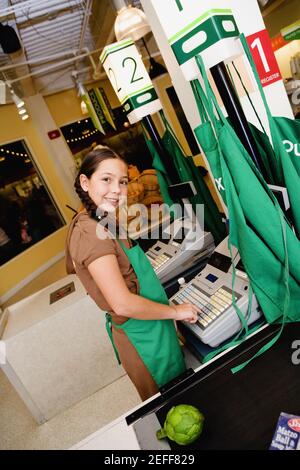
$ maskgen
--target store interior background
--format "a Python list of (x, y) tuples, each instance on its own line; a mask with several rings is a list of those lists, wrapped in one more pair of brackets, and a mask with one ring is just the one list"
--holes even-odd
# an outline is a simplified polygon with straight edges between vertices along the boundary
[[(129, 125), (103, 69), (97, 66), (101, 48), (115, 40), (113, 32), (115, 12), (108, 0), (86, 1), (58, 1), (51, 15), (46, 2), (39, 10), (20, 8), (17, 16), (8, 16), (0, 21), (15, 27), (25, 51), (9, 55), (3, 53), (0, 47), (0, 80), (12, 82), (16, 94), (24, 100), (29, 116), (27, 120), (22, 120), (7, 88), (6, 93), (7, 102), (0, 104), (0, 224), (10, 224), (11, 233), (16, 235), (15, 246), (16, 251), (11, 251), (8, 259), (2, 259), (0, 267), (0, 307), (3, 309), (66, 276), (64, 261), (64, 248), (67, 226), (80, 204), (72, 186), (73, 178), (84, 155), (97, 143), (110, 145), (122, 154), (126, 148), (126, 157), (129, 163), (137, 166), (141, 171), (151, 167), (151, 158), (144, 142), (140, 125)], [(98, 417), (97, 426), (86, 418), (88, 414), (82, 404), (78, 404), (73, 415), (71, 410), (67, 410), (64, 417), (58, 417), (45, 425), (44, 431), (39, 430), (38, 445), (33, 439), (30, 445), (58, 448), (69, 445), (99, 427), (99, 421), (104, 425), (119, 414), (118, 407)], [(205, 166), (204, 160), (197, 151), (188, 124), (183, 122), (170, 77), (167, 73), (157, 78), (154, 84), (166, 114), (187, 154), (192, 154), (197, 165)], [(74, 71), (78, 72), (79, 81), (88, 89), (97, 87), (103, 89), (113, 111), (117, 130), (111, 129), (105, 136), (95, 128), (90, 118), (83, 110), (72, 75)], [(286, 86), (295, 117), (300, 113), (300, 40), (294, 40), (274, 51)], [(300, 0), (270, 0), (261, 10), (267, 29), (274, 44), (282, 29), (300, 20)], [(25, 429), (33, 431), (35, 425), (24, 416), (19, 420), (21, 404), (8, 383), (3, 378), (2, 391), (12, 397), (17, 433), (11, 424), (6, 431), (6, 445), (14, 447), (13, 432), (20, 437)], [(86, 56), (76, 60), (70, 55), (54, 60), (41, 60), (39, 64), (8, 68), (10, 64), (27, 61), (33, 61), (64, 52), (67, 43), (69, 51), (82, 49)], [(74, 419), (74, 423), (86, 421), (78, 436), (69, 436), (63, 444), (61, 438), (66, 429), (59, 419)], [(139, 402), (130, 384), (125, 384), (127, 401), (122, 404), (128, 409)], [(159, 62), (163, 63), (153, 37), (150, 33), (145, 39), (150, 53)], [(205, 179), (221, 211), (222, 207), (208, 173)], [(0, 12), (10, 4), (14, 7), (23, 2), (15, 0), (0, 0)], [(142, 42), (137, 42), (145, 63), (149, 68), (149, 58)], [(9, 421), (9, 412), (0, 406), (0, 421), (5, 422)], [(87, 405), (91, 414), (97, 405), (95, 396)], [(59, 129), (59, 137), (50, 140), (48, 132)], [(163, 127), (159, 118), (155, 117), (156, 126), (162, 133)], [(56, 69), (43, 72), (38, 71), (56, 65)], [(16, 217), (10, 220), (8, 214), (13, 212)], [(114, 392), (107, 389), (107, 398)], [(139, 6), (139, 1), (133, 1), (133, 5)], [(87, 51), (96, 51), (89, 56)], [(63, 59), (67, 63), (59, 65)], [(49, 434), (53, 440), (49, 443)]]

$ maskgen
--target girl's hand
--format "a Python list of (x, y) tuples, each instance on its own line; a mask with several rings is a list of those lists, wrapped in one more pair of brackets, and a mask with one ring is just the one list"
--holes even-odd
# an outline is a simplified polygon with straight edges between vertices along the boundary
[(199, 310), (195, 305), (188, 303), (184, 303), (182, 304), (176, 305), (172, 305), (172, 309), (174, 310), (174, 318), (177, 322), (178, 320), (185, 321), (191, 323), (196, 323), (198, 319), (198, 314), (197, 314)]

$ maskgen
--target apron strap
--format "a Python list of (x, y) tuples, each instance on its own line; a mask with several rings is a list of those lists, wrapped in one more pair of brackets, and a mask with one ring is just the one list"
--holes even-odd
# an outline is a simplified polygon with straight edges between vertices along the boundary
[(113, 347), (115, 354), (117, 360), (119, 365), (121, 365), (121, 363), (118, 352), (113, 340), (112, 331), (112, 320), (111, 316), (107, 311), (106, 316), (106, 330), (107, 332)]

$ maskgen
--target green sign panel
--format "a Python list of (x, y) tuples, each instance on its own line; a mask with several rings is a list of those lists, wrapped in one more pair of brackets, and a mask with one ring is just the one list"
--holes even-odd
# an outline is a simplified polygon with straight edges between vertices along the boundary
[[(222, 39), (238, 36), (239, 31), (234, 18), (232, 14), (213, 14), (213, 10), (206, 13), (193, 24), (184, 31), (180, 32), (169, 40), (171, 46), (179, 64), (181, 65), (200, 53), (217, 43)], [(231, 28), (226, 29), (226, 24), (230, 24)], [(211, 16), (207, 18), (210, 14)]]

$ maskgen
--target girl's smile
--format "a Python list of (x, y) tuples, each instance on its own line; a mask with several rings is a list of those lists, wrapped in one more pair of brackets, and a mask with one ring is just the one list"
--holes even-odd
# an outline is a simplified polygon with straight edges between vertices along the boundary
[(90, 197), (96, 205), (99, 208), (108, 212), (115, 211), (117, 207), (123, 203), (126, 199), (127, 193), (128, 178), (127, 173), (127, 165), (122, 160), (110, 158), (101, 162), (89, 180), (84, 174), (80, 175), (80, 182), (84, 191), (87, 191)]

